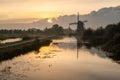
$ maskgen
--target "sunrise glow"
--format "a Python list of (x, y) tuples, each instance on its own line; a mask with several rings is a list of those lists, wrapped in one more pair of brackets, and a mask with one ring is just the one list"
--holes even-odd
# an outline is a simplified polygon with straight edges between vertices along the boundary
[[(110, 0), (112, 1), (106, 0), (96, 0), (98, 1), (94, 0), (68, 0), (70, 1), (66, 0), (0, 0), (0, 18), (1, 16), (0, 20), (7, 19), (29, 18), (43, 18), (56, 17), (62, 15), (69, 15), (74, 14), (79, 11), (81, 15), (82, 14), (87, 14), (92, 11), (95, 10), (97, 10), (101, 8), (106, 6), (107, 7), (119, 5), (120, 1), (120, 0)], [(97, 3), (95, 2), (101, 2), (99, 3), (95, 4)], [(51, 22), (50, 19), (49, 22)]]
[(51, 23), (53, 22), (52, 19), (48, 19), (48, 22)]

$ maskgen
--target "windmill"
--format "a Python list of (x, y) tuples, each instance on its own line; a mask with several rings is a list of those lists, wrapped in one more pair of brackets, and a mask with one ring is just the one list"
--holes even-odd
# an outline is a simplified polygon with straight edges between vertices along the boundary
[(80, 21), (79, 18), (79, 14), (78, 12), (77, 18), (77, 22), (71, 23), (69, 23), (69, 27), (71, 25), (77, 25), (77, 28), (76, 30), (77, 36), (78, 34), (82, 36), (82, 35), (84, 31), (84, 23), (89, 22), (87, 20), (83, 21)]

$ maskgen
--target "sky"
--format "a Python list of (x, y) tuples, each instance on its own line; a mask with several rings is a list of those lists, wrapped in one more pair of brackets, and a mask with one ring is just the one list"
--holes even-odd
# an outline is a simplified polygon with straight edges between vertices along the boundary
[(78, 12), (81, 14), (87, 14), (92, 11), (95, 10), (97, 10), (104, 7), (110, 7), (119, 6), (120, 4), (120, 0), (0, 0), (0, 20), (14, 19), (25, 18), (50, 18), (57, 17), (61, 15), (67, 15), (76, 14)]

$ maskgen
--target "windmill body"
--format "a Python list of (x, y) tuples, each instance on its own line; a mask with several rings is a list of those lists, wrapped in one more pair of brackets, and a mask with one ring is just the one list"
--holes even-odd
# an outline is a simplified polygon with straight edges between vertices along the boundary
[(69, 23), (69, 25), (77, 25), (76, 33), (77, 35), (81, 35), (82, 37), (84, 30), (84, 23), (88, 21), (80, 21), (79, 18), (79, 14), (78, 12), (77, 21), (78, 22), (73, 23)]

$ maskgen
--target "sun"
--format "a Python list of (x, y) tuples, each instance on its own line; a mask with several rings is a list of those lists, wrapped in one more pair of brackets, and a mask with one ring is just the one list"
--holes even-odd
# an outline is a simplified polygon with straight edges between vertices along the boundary
[(48, 19), (48, 21), (47, 19), (48, 23), (52, 23), (53, 22), (52, 19)]

